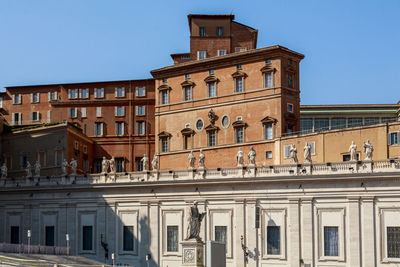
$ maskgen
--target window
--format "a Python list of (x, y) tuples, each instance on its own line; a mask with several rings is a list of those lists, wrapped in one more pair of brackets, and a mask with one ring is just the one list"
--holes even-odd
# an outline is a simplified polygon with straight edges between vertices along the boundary
[(229, 116), (225, 115), (226, 116), (223, 116), (221, 123), (224, 128), (228, 128), (230, 124), (230, 120)]
[(215, 235), (215, 241), (220, 243), (227, 244), (227, 226), (216, 226), (214, 227)]
[(395, 117), (382, 117), (381, 120), (382, 123), (386, 123), (395, 122), (397, 121), (397, 118)]
[(227, 54), (227, 50), (218, 50), (218, 56), (223, 56)]
[(22, 123), (22, 113), (12, 113), (12, 125), (21, 125)]
[(329, 118), (316, 118), (315, 121), (315, 131), (319, 131), (328, 130), (329, 128)]
[(54, 226), (46, 226), (45, 229), (45, 246), (54, 246), (55, 244)]
[(391, 145), (395, 145), (399, 144), (400, 134), (400, 132), (391, 132), (393, 133), (389, 133), (388, 140), (388, 144)]
[(37, 154), (37, 159), (38, 159), (41, 166), (41, 167), (45, 167), (46, 165), (46, 152), (44, 151), (39, 151)]
[(4, 107), (3, 106), (3, 99), (4, 98), (0, 97), (0, 108)]
[(89, 170), (89, 161), (86, 159), (84, 159), (83, 162), (83, 170), (86, 172), (90, 171)]
[(70, 117), (71, 118), (76, 118), (77, 116), (77, 108), (70, 108), (70, 113), (69, 111)]
[(271, 159), (273, 154), (272, 155), (272, 151), (266, 151), (266, 157), (267, 159)]
[(212, 70), (209, 70), (209, 74), (212, 75), (216, 74), (215, 73), (214, 69), (210, 69)]
[(211, 97), (215, 97), (216, 95), (216, 82), (211, 82), (209, 83), (208, 84), (208, 96)]
[(217, 27), (217, 36), (223, 36), (223, 27)]
[(162, 138), (161, 139), (161, 152), (168, 152), (169, 142), (169, 141), (168, 137), (164, 137)]
[(102, 159), (100, 158), (96, 159), (94, 161), (94, 172), (97, 173), (101, 173), (102, 171)]
[(190, 74), (185, 74), (185, 79), (190, 79), (191, 75), (190, 77)]
[(40, 101), (40, 93), (31, 93), (31, 103), (39, 103)]
[(93, 248), (93, 226), (83, 226), (82, 229), (82, 250), (92, 250)]
[(358, 118), (357, 117), (353, 118), (348, 118), (348, 127), (354, 127), (361, 126), (362, 124), (362, 118)]
[(101, 122), (95, 122), (94, 127), (94, 135), (97, 136), (103, 136), (103, 123)]
[(304, 119), (300, 119), (300, 130), (301, 134), (311, 133), (313, 130), (313, 119), (311, 118), (302, 118)]
[(96, 107), (96, 117), (102, 117), (102, 107)]
[(116, 165), (116, 172), (124, 172), (124, 158), (117, 158), (115, 159)]
[(280, 226), (267, 226), (267, 254), (272, 255), (280, 255), (281, 253), (281, 249), (280, 230)]
[(267, 64), (271, 64), (271, 59), (268, 59), (264, 62)]
[(125, 88), (123, 87), (117, 87), (119, 88), (115, 88), (115, 97), (125, 97)]
[(104, 98), (104, 88), (94, 88), (94, 97), (97, 98)]
[(78, 89), (68, 89), (68, 98), (71, 99), (77, 99), (78, 97)]
[(139, 135), (144, 135), (145, 133), (145, 121), (137, 121), (136, 124), (136, 134)]
[(82, 107), (84, 108), (81, 108), (81, 116), (82, 118), (86, 118), (87, 116), (86, 110), (87, 112), (86, 107)]
[(366, 117), (364, 120), (364, 125), (369, 125), (378, 124), (379, 122), (379, 118), (377, 117)]
[(169, 102), (169, 94), (168, 90), (162, 90), (161, 93), (161, 104), (168, 104)]
[(31, 111), (30, 116), (32, 122), (36, 122), (39, 121), (39, 116), (40, 116), (39, 112), (32, 112)]
[(48, 92), (48, 100), (51, 101), (56, 101), (57, 99), (57, 92), (55, 91), (51, 91), (53, 92)]
[(136, 171), (143, 171), (143, 164), (142, 157), (136, 157), (135, 159), (136, 167)]
[(390, 258), (400, 258), (400, 227), (387, 227), (387, 257)]
[(191, 86), (186, 86), (183, 88), (184, 92), (184, 101), (188, 101), (192, 99), (192, 90)]
[(290, 150), (291, 146), (289, 145), (285, 145), (284, 148), (284, 156), (285, 158), (289, 158), (290, 156)]
[(266, 140), (270, 140), (273, 139), (273, 124), (271, 123), (266, 123), (264, 127), (265, 127), (265, 138)]
[(243, 77), (238, 77), (236, 78), (235, 79), (235, 92), (243, 92)]
[(85, 89), (79, 89), (80, 97), (80, 98), (85, 99), (89, 98), (89, 89), (87, 88)]
[(331, 119), (331, 129), (341, 129), (346, 127), (346, 118), (335, 117)]
[(235, 128), (235, 139), (236, 143), (243, 143), (244, 141), (244, 128), (242, 127), (239, 127)]
[(273, 79), (272, 72), (268, 72), (264, 73), (264, 86), (265, 88), (269, 88), (273, 87)]
[(201, 51), (197, 51), (197, 58), (198, 60), (205, 59), (207, 56), (207, 51), (203, 50)]
[(179, 237), (178, 226), (173, 226), (169, 225), (168, 227), (167, 225), (167, 252), (178, 252), (178, 243)]
[(167, 78), (163, 78), (162, 81), (163, 79), (163, 83), (167, 83)]
[(293, 113), (294, 110), (293, 105), (293, 104), (288, 103), (287, 106), (287, 111), (291, 113)]
[(13, 244), (18, 244), (20, 243), (19, 238), (19, 226), (11, 226), (10, 233), (10, 243)]
[(144, 116), (146, 113), (146, 106), (136, 106), (136, 115), (139, 116)]
[(338, 244), (339, 246), (338, 237), (338, 227), (336, 226), (325, 226), (324, 229), (324, 256), (338, 256)]
[(205, 27), (199, 27), (199, 35), (200, 37), (204, 37), (205, 35)]
[(293, 88), (294, 88), (294, 79), (292, 74), (288, 74), (287, 78), (288, 76), (288, 87)]
[(63, 158), (63, 151), (61, 149), (57, 149), (55, 152), (55, 158), (56, 166), (61, 166)]
[(124, 122), (116, 122), (115, 125), (115, 135), (124, 135)]
[(123, 106), (116, 106), (115, 109), (115, 116), (125, 116), (125, 107)]
[(146, 87), (142, 86), (143, 87), (136, 87), (136, 96), (141, 97), (147, 96), (146, 95)]
[(21, 94), (14, 94), (13, 96), (12, 94), (13, 104), (22, 104), (22, 98)]
[(124, 226), (123, 229), (123, 250), (126, 251), (133, 251), (134, 249), (134, 236), (133, 231), (134, 227), (132, 226)]
[(210, 130), (212, 131), (208, 131), (208, 146), (215, 146), (216, 144), (216, 131), (214, 130)]

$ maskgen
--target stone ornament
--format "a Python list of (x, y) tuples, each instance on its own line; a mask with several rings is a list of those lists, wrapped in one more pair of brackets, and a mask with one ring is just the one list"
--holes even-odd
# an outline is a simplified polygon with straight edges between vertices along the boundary
[(6, 179), (7, 177), (8, 168), (7, 167), (5, 162), (4, 162), (0, 169), (1, 169), (1, 179)]
[(108, 173), (109, 165), (109, 161), (105, 158), (107, 157), (103, 156), (102, 163), (102, 173)]
[(370, 161), (372, 160), (373, 152), (373, 147), (369, 140), (368, 140), (364, 143), (363, 148), (364, 146), (365, 160), (369, 160)]
[(208, 112), (208, 117), (211, 124), (212, 125), (214, 125), (216, 120), (218, 119), (218, 117), (212, 109)]
[(189, 249), (185, 249), (183, 255), (184, 253), (184, 257), (183, 262), (186, 263), (195, 263), (195, 249), (193, 248), (187, 248)]
[(196, 158), (194, 154), (193, 155), (193, 151), (191, 151), (188, 157), (189, 163), (189, 169), (194, 169), (195, 167), (195, 162)]
[(26, 173), (26, 177), (29, 178), (33, 177), (32, 176), (31, 165), (29, 161), (27, 161), (26, 167), (25, 169)]
[(249, 165), (254, 166), (255, 166), (256, 162), (255, 159), (256, 161), (256, 152), (253, 147), (251, 147), (249, 152), (248, 155)]
[(64, 159), (61, 165), (62, 173), (64, 175), (68, 174), (67, 173), (67, 168), (69, 165), (66, 159), (64, 157)]
[(189, 210), (187, 234), (187, 236), (185, 240), (195, 239), (197, 241), (201, 241), (201, 237), (199, 236), (200, 232), (200, 230), (201, 222), (204, 217), (206, 213), (205, 212), (201, 213), (199, 211), (197, 205), (198, 207), (198, 202), (194, 201), (193, 205)]
[(241, 148), (239, 148), (239, 152), (238, 150), (236, 157), (237, 161), (237, 167), (243, 167), (244, 165), (244, 154)]
[(109, 161), (110, 172), (112, 173), (116, 173), (116, 165), (114, 155)]
[(289, 154), (290, 152), (289, 157), (291, 159), (291, 163), (296, 164), (298, 163), (297, 153), (297, 149), (295, 145), (293, 143), (290, 147)]
[(199, 164), (198, 162), (199, 168), (203, 168), (204, 170), (205, 166), (205, 156), (202, 150), (203, 149), (200, 149), (199, 160)]
[(155, 171), (159, 170), (158, 169), (158, 156), (155, 154), (154, 153), (153, 159), (151, 163), (152, 165), (152, 169)]
[(73, 157), (70, 163), (71, 171), (72, 171), (72, 175), (76, 175), (77, 173), (77, 162)]
[(34, 168), (35, 176), (39, 177), (40, 176), (40, 172), (41, 166), (39, 160), (37, 160), (34, 165)]
[(349, 148), (348, 152), (350, 152), (350, 161), (357, 161), (357, 152), (356, 154), (357, 147), (354, 141), (353, 140)]
[(141, 160), (141, 161), (143, 164), (143, 171), (148, 171), (149, 169), (149, 159), (145, 153), (143, 157)]
[(307, 142), (303, 150), (304, 150), (304, 163), (312, 163), (311, 155), (311, 151), (312, 147), (311, 147), (310, 143)]

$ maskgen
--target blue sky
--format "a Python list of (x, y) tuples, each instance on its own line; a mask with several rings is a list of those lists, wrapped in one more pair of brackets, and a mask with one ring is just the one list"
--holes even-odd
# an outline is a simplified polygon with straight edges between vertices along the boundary
[(0, 91), (6, 86), (21, 85), (135, 79), (150, 78), (150, 70), (173, 64), (169, 54), (189, 51), (189, 33), (186, 14), (193, 13), (212, 14), (231, 13), (235, 15), (235, 20), (259, 30), (258, 48), (278, 44), (304, 54), (305, 58), (301, 64), (301, 104), (348, 104), (397, 103), (400, 99), (400, 86), (398, 80), (400, 76), (400, 0), (357, 1), (335, 0), (296, 0), (224, 1), (194, 0), (170, 1), (97, 0), (0, 0)]

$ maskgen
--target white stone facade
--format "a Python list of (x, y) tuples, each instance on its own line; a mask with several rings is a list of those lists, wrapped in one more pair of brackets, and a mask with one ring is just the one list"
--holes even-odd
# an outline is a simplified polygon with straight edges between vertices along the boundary
[[(179, 243), (185, 239), (187, 224), (187, 210), (197, 199), (200, 212), (206, 212), (200, 235), (203, 241), (215, 240), (217, 228), (226, 230), (226, 248), (227, 266), (387, 266), (399, 266), (400, 258), (389, 257), (387, 245), (388, 227), (400, 227), (400, 160), (387, 161), (321, 164), (317, 165), (296, 165), (248, 168), (210, 169), (200, 174), (195, 170), (117, 174), (111, 180), (110, 175), (99, 175), (71, 177), (42, 177), (35, 181), (31, 179), (8, 181), (0, 187), (0, 242), (10, 243), (10, 228), (18, 226), (20, 242), (27, 244), (26, 231), (32, 230), (32, 244), (45, 244), (45, 226), (54, 226), (55, 232), (54, 238), (56, 246), (66, 246), (65, 234), (69, 233), (71, 253), (103, 261), (105, 257), (102, 241), (108, 244), (109, 256), (107, 263), (111, 263), (111, 252), (116, 254), (116, 263), (146, 266), (146, 254), (151, 254), (150, 266), (182, 266), (182, 249)], [(326, 226), (337, 230), (337, 256), (327, 256), (324, 250)], [(267, 251), (267, 226), (279, 227), (279, 251), (272, 254)], [(178, 251), (172, 251), (167, 243), (168, 226), (178, 232)], [(133, 233), (133, 248), (124, 250), (124, 226), (129, 226)], [(92, 230), (91, 247), (84, 249), (82, 234), (88, 229)]]

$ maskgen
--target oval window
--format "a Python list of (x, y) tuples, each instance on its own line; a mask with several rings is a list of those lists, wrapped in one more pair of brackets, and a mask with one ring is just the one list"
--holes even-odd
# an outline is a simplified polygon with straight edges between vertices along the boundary
[(198, 119), (196, 123), (196, 129), (199, 131), (203, 129), (204, 124), (202, 119)]
[(228, 116), (226, 114), (224, 117), (223, 115), (222, 121), (222, 123), (221, 121), (223, 127), (226, 128), (229, 126), (230, 122), (230, 120)]

